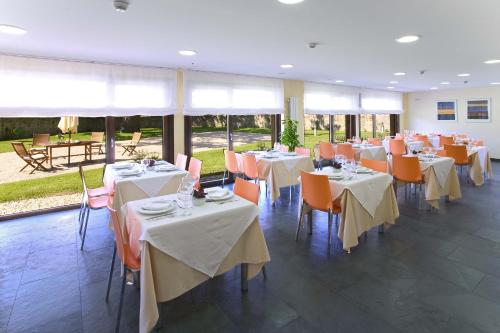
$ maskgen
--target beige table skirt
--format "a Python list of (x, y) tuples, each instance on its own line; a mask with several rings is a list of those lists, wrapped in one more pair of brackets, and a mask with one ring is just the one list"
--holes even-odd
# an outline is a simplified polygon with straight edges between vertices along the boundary
[[(207, 280), (208, 276), (184, 264), (145, 242), (141, 258), (141, 280), (140, 311), (140, 333), (150, 332), (158, 320), (159, 316), (157, 304), (171, 300), (181, 295)], [(237, 265), (243, 263), (248, 263), (248, 279), (253, 278), (259, 273), (265, 263), (271, 261), (265, 239), (260, 226), (258, 217), (242, 235), (220, 266), (216, 275), (220, 275), (230, 270)], [(240, 292), (239, 288), (233, 292)]]
[(483, 185), (485, 180), (485, 175), (492, 177), (492, 170), (491, 161), (488, 153), (486, 153), (485, 168), (484, 171), (481, 165), (480, 156), (478, 152), (474, 152), (473, 154), (469, 155), (469, 174), (472, 181), (474, 185), (479, 186)]
[(314, 171), (314, 164), (310, 158), (303, 158), (298, 161), (295, 161), (296, 164), (291, 168), (285, 164), (287, 160), (278, 160), (276, 161), (260, 159), (258, 162), (258, 168), (259, 174), (264, 180), (265, 178), (270, 190), (272, 202), (275, 202), (280, 196), (280, 188), (292, 186), (299, 184), (298, 179), (301, 171), (310, 172)]
[(359, 161), (362, 159), (361, 158), (369, 160), (387, 161), (387, 155), (385, 150), (383, 146), (377, 146), (376, 148), (374, 147), (368, 149), (366, 148), (353, 148), (355, 152), (355, 160)]
[(428, 203), (434, 208), (439, 209), (439, 201), (442, 196), (448, 196), (449, 200), (453, 201), (461, 198), (461, 192), (458, 175), (454, 166), (451, 169), (443, 188), (439, 183), (436, 175), (432, 166), (430, 166), (423, 171), (425, 182), (425, 198)]

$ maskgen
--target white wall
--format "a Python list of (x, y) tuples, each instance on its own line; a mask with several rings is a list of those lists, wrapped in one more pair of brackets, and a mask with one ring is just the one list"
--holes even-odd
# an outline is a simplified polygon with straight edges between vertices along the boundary
[[(464, 133), (476, 139), (483, 139), (488, 147), (492, 158), (500, 158), (500, 87), (485, 87), (481, 88), (453, 89), (411, 93), (407, 94), (407, 103), (405, 112), (402, 118), (402, 129), (406, 129), (415, 130), (423, 133), (432, 132), (440, 132), (445, 134), (460, 133)], [(466, 101), (470, 98), (490, 98), (490, 102), (491, 122), (485, 123), (474, 123), (466, 122)], [(457, 100), (458, 104), (458, 122), (437, 121), (436, 101), (440, 100), (449, 100), (447, 99)]]

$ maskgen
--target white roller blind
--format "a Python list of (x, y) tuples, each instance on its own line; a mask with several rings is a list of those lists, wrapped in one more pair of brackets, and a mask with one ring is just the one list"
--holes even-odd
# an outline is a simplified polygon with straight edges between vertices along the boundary
[(364, 89), (361, 94), (361, 104), (363, 113), (374, 114), (401, 114), (403, 111), (402, 93), (397, 92), (383, 91), (378, 90)]
[(283, 80), (276, 79), (216, 73), (187, 71), (184, 75), (184, 113), (191, 116), (212, 115), (219, 115), (223, 114), (236, 115), (277, 114), (284, 112), (284, 101)]
[(44, 117), (77, 116), (95, 117), (101, 116), (158, 115), (174, 114), (176, 107), (175, 99), (176, 77), (176, 72), (166, 69), (78, 62), (40, 59), (0, 55), (0, 117)]
[(304, 106), (306, 114), (359, 114), (359, 89), (355, 87), (332, 85), (306, 82), (304, 86)]

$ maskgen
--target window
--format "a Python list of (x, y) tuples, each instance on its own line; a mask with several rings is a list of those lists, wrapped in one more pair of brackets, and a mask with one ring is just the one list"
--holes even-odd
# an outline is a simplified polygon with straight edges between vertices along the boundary
[(392, 117), (388, 114), (384, 114), (382, 115), (376, 115), (376, 137), (383, 139), (387, 136), (389, 136), (391, 132), (391, 123), (390, 118)]
[(359, 117), (360, 126), (359, 124), (360, 132), (360, 138), (363, 139), (371, 138), (374, 136), (373, 129), (373, 124), (374, 119), (373, 115), (369, 114), (361, 114)]

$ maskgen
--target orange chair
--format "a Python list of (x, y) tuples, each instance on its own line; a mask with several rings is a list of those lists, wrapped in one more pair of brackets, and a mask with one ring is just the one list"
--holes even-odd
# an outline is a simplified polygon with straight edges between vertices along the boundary
[(424, 192), (422, 189), (422, 184), (425, 184), (425, 180), (422, 174), (419, 161), (417, 156), (411, 156), (393, 155), (392, 160), (392, 173), (395, 183), (394, 182), (396, 195), (397, 193), (397, 182), (401, 182), (405, 184), (405, 197), (407, 197), (407, 185), (410, 184), (418, 185), (420, 188), (419, 209), (421, 205), (422, 197)]
[[(339, 215), (341, 212), (341, 208), (339, 202), (333, 200), (327, 175), (317, 175), (301, 171), (301, 184), (303, 201), (300, 210), (299, 219), (296, 234), (296, 241), (298, 241), (300, 228), (301, 227), (304, 215), (304, 205), (313, 210), (323, 211), (328, 213), (328, 244), (331, 245), (331, 236), (333, 215), (335, 215), (337, 225)], [(309, 218), (309, 232), (312, 233), (312, 222)]]
[(381, 140), (378, 138), (368, 138), (367, 140), (368, 144), (371, 144), (375, 146), (381, 146), (382, 144)]
[[(463, 169), (465, 166), (467, 171), (466, 175), (468, 174), (469, 168), (469, 163), (467, 151), (467, 147), (464, 145), (454, 145), (456, 144), (451, 145), (445, 144), (444, 147), (444, 151), (446, 152), (446, 156), (449, 157), (453, 158), (455, 162), (454, 161), (455, 166), (461, 167), (460, 168), (460, 173), (462, 177), (463, 175)], [(468, 182), (468, 178), (467, 176), (467, 180)]]
[(437, 155), (441, 157), (447, 157), (447, 154), (445, 150), (443, 149), (444, 150), (439, 150), (437, 151)]
[(200, 182), (202, 165), (202, 161), (191, 156), (189, 164), (188, 171), (188, 172), (193, 178), (197, 180), (195, 185), (194, 186), (195, 190), (196, 189), (200, 188)]
[(450, 136), (451, 137), (444, 136), (440, 136), (440, 144), (439, 142), (440, 147), (444, 147), (444, 145), (451, 145), (455, 144), (454, 139), (454, 138)]
[(347, 160), (354, 160), (355, 158), (355, 153), (351, 143), (342, 143), (341, 144), (337, 144), (337, 148), (336, 153), (338, 155), (344, 155)]
[(432, 144), (431, 144), (427, 135), (416, 135), (415, 138), (416, 141), (422, 141), (423, 143), (423, 147), (432, 147)]
[(186, 155), (178, 153), (176, 157), (175, 165), (177, 168), (182, 170), (186, 170), (187, 160), (188, 157)]
[(388, 173), (388, 165), (387, 161), (371, 160), (361, 158), (360, 163), (361, 161), (361, 166), (372, 169), (373, 170), (384, 173)]
[(309, 157), (311, 156), (311, 150), (307, 148), (297, 147), (296, 146), (295, 151), (297, 154), (298, 155)]
[(226, 150), (224, 150), (225, 164), (225, 168), (222, 181), (222, 187), (224, 187), (226, 176), (229, 177), (229, 173), (235, 174), (236, 175), (242, 173), (239, 169), (236, 154), (234, 151)]
[(320, 142), (319, 144), (320, 158), (319, 165), (321, 169), (322, 164), (322, 160), (331, 161), (334, 159), (335, 154), (332, 143), (327, 142)]
[[(87, 188), (87, 192), (89, 197), (91, 197), (108, 196), (109, 194), (108, 190), (104, 187), (101, 187), (97, 188)], [(83, 191), (82, 194), (81, 204), (80, 208), (79, 217), (79, 222), (81, 226), (83, 212), (86, 205), (85, 191)], [(79, 174), (81, 179), (82, 185), (82, 187), (86, 185), (83, 168), (81, 164), (79, 164)], [(104, 172), (106, 167), (104, 165)]]
[(117, 253), (123, 267), (122, 281), (119, 305), (115, 330), (116, 333), (119, 333), (121, 315), (122, 311), (127, 272), (140, 272), (141, 264), (140, 258), (136, 258), (131, 252), (129, 245), (124, 240), (122, 230), (120, 225), (117, 211), (112, 208), (110, 202), (107, 205), (112, 221), (115, 238), (115, 242), (108, 283), (106, 296), (105, 300), (106, 304), (109, 300), (109, 296), (116, 256)]
[(402, 155), (406, 154), (406, 148), (404, 140), (400, 139), (390, 139), (389, 142), (389, 150), (392, 155)]
[(106, 207), (108, 202), (108, 195), (95, 196), (91, 196), (88, 189), (86, 184), (85, 179), (83, 172), (83, 168), (79, 164), (79, 170), (83, 188), (83, 211), (79, 218), (80, 225), (79, 232), (81, 235), (83, 230), (82, 240), (80, 249), (83, 250), (84, 245), (85, 241), (88, 223), (90, 212), (90, 210), (98, 210)]

